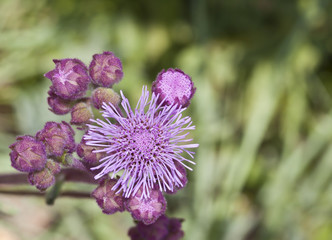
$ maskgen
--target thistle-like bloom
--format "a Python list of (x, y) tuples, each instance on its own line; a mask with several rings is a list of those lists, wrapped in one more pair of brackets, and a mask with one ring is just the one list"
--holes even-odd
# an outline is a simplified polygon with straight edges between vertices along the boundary
[(189, 116), (182, 117), (182, 112), (186, 109), (176, 105), (163, 106), (163, 102), (157, 104), (158, 95), (152, 94), (151, 100), (149, 100), (149, 93), (146, 87), (143, 87), (142, 94), (134, 111), (130, 107), (128, 99), (121, 93), (122, 100), (121, 104), (126, 115), (124, 116), (112, 105), (104, 104), (102, 114), (105, 120), (93, 120), (97, 125), (89, 125), (89, 130), (85, 137), (88, 145), (103, 148), (95, 152), (103, 152), (108, 155), (100, 160), (101, 164), (91, 170), (102, 169), (95, 177), (97, 179), (107, 174), (112, 173), (111, 178), (115, 178), (117, 174), (122, 174), (114, 186), (113, 190), (123, 191), (124, 197), (134, 196), (141, 187), (142, 191), (141, 197), (148, 199), (150, 190), (156, 186), (162, 191), (169, 191), (173, 192), (176, 188), (181, 188), (183, 184), (183, 174), (176, 166), (176, 162), (191, 170), (191, 168), (185, 165), (185, 161), (194, 164), (194, 162), (180, 155), (185, 151), (192, 159), (194, 152), (187, 150), (198, 147), (198, 144), (188, 144), (193, 140), (186, 137), (190, 133), (186, 131), (195, 129)]

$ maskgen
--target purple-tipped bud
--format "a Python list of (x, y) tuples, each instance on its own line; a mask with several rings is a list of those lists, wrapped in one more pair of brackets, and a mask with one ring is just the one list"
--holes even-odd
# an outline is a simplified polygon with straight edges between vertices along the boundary
[(93, 91), (91, 98), (93, 104), (95, 108), (100, 109), (102, 108), (102, 104), (105, 103), (103, 102), (110, 103), (115, 106), (119, 106), (118, 105), (120, 101), (120, 97), (113, 89), (109, 88), (105, 88), (99, 87)]
[(61, 170), (60, 164), (54, 161), (50, 160), (48, 160), (46, 166), (43, 170), (29, 173), (28, 178), (29, 184), (37, 186), (35, 187), (41, 191), (47, 190), (46, 189), (51, 186), (55, 183), (55, 175), (59, 173)]
[(184, 234), (184, 233), (181, 228), (182, 228), (182, 219), (172, 218), (170, 219), (169, 220), (169, 224), (168, 226), (169, 232), (166, 239), (169, 240), (179, 240), (183, 238)]
[(81, 142), (78, 145), (76, 150), (79, 157), (83, 158), (82, 159), (83, 164), (90, 168), (91, 167), (98, 165), (100, 159), (106, 156), (107, 155), (103, 152), (95, 152), (93, 151), (103, 149), (94, 146), (90, 146), (86, 145), (86, 141), (82, 138)]
[(60, 97), (64, 99), (70, 100), (74, 100), (84, 96), (88, 88), (88, 85), (90, 81), (90, 78), (88, 74), (88, 70), (84, 63), (77, 59), (63, 59), (59, 60), (52, 60), (56, 64), (55, 69), (48, 72), (44, 76), (48, 78), (53, 82), (51, 88), (54, 93)]
[(166, 193), (170, 194), (174, 194), (179, 190), (185, 187), (186, 186), (188, 179), (187, 181), (186, 171), (185, 167), (177, 161), (174, 161), (174, 164), (176, 168), (178, 171), (177, 178), (178, 176), (178, 181), (176, 181), (175, 186), (173, 190), (174, 191), (171, 191), (167, 189), (166, 192)]
[(47, 158), (44, 144), (40, 141), (36, 140), (34, 137), (25, 135), (26, 136), (20, 136), (16, 138), (16, 142), (9, 146), (12, 151), (10, 152), (11, 164), (14, 168), (20, 171), (25, 172), (29, 172), (38, 171), (44, 168), (47, 160)]
[(154, 223), (150, 225), (146, 225), (140, 222), (138, 222), (136, 226), (129, 229), (128, 235), (131, 237), (131, 240), (178, 240), (183, 238), (184, 234), (184, 233), (181, 229), (181, 222), (182, 220), (174, 218), (170, 218), (170, 219), (164, 215), (163, 215)]
[(118, 58), (111, 52), (104, 52), (101, 54), (97, 54), (93, 55), (93, 59), (91, 63), (90, 62), (89, 72), (92, 79), (92, 82), (96, 84), (97, 85), (105, 87), (110, 87), (114, 84), (119, 82), (122, 78), (123, 77), (122, 64), (119, 58)]
[(73, 107), (71, 111), (71, 119), (70, 123), (74, 125), (82, 125), (87, 123), (94, 117), (93, 114), (91, 107), (91, 100), (88, 98), (83, 101), (76, 103)]
[(116, 212), (123, 212), (124, 210), (124, 202), (123, 204), (124, 199), (122, 195), (122, 193), (116, 193), (116, 190), (112, 190), (112, 187), (116, 184), (117, 180), (113, 179), (105, 179), (100, 182), (98, 187), (92, 192), (92, 196), (95, 198), (97, 203), (102, 210), (103, 213), (108, 214), (113, 214)]
[(68, 100), (63, 99), (58, 96), (51, 90), (48, 92), (49, 96), (47, 99), (49, 107), (50, 107), (49, 110), (58, 115), (63, 115), (69, 113), (72, 107), (72, 102)]
[(146, 198), (142, 198), (143, 190), (142, 186), (136, 193), (135, 195), (126, 200), (125, 205), (126, 209), (131, 213), (133, 218), (138, 221), (142, 221), (144, 224), (148, 225), (154, 223), (159, 217), (165, 213), (166, 209), (166, 201), (162, 193), (159, 189), (152, 189), (149, 194), (150, 196)]
[(167, 71), (163, 70), (159, 73), (156, 79), (152, 85), (152, 90), (156, 95), (159, 94), (159, 98), (158, 101), (160, 102), (165, 99), (164, 105), (169, 105), (178, 104), (183, 107), (187, 107), (190, 103), (190, 101), (194, 94), (196, 90), (190, 76), (189, 76), (179, 69), (175, 69), (169, 68)]
[(37, 140), (41, 141), (45, 144), (46, 148), (47, 155), (51, 157), (61, 157), (64, 152), (71, 153), (75, 150), (74, 132), (70, 125), (63, 121), (61, 123), (51, 122), (47, 122), (42, 130), (37, 133), (36, 136)]

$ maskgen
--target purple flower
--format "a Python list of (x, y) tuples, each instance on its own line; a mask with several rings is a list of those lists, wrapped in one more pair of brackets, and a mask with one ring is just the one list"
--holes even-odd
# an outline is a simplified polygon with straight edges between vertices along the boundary
[(164, 100), (164, 104), (167, 105), (179, 104), (183, 107), (187, 107), (190, 103), (190, 100), (193, 96), (196, 90), (190, 77), (181, 70), (179, 69), (175, 69), (170, 68), (167, 71), (163, 70), (159, 73), (156, 79), (152, 85), (152, 90), (156, 95), (159, 94), (159, 98), (158, 103)]
[(88, 70), (84, 63), (77, 59), (67, 59), (55, 60), (52, 61), (56, 64), (55, 69), (48, 72), (44, 76), (50, 79), (52, 83), (51, 89), (55, 94), (64, 99), (70, 100), (74, 100), (84, 96), (88, 88), (88, 85), (90, 81), (90, 78), (88, 74)]
[(182, 224), (181, 225), (182, 220), (175, 218), (168, 218), (167, 216), (163, 215), (154, 223), (150, 225), (146, 225), (142, 222), (138, 222), (136, 226), (129, 229), (128, 235), (131, 237), (131, 240), (178, 240), (183, 238), (184, 234), (181, 228)]
[(11, 164), (14, 168), (20, 171), (25, 172), (29, 172), (38, 171), (44, 168), (47, 160), (47, 158), (44, 144), (40, 141), (36, 140), (33, 136), (24, 135), (26, 136), (20, 136), (16, 138), (16, 142), (9, 146), (12, 151), (10, 152)]
[(133, 218), (138, 221), (142, 221), (144, 224), (148, 225), (154, 223), (161, 215), (165, 214), (167, 204), (165, 199), (162, 193), (159, 189), (154, 189), (150, 190), (149, 197), (142, 199), (143, 193), (143, 186), (136, 192), (137, 193), (126, 200), (125, 205), (126, 209), (131, 213)]
[(123, 196), (120, 194), (115, 192), (112, 188), (116, 183), (116, 179), (105, 179), (100, 182), (98, 187), (93, 191), (91, 195), (95, 198), (97, 203), (102, 210), (104, 214), (113, 214), (116, 212), (122, 212), (124, 211), (124, 207)]
[[(183, 186), (182, 180), (183, 174), (176, 168), (176, 162), (191, 170), (184, 162), (188, 162), (194, 164), (194, 162), (183, 157), (181, 153), (186, 152), (192, 159), (194, 152), (187, 150), (198, 147), (198, 144), (188, 144), (192, 139), (187, 138), (189, 132), (185, 131), (195, 129), (189, 116), (182, 117), (182, 112), (186, 109), (176, 105), (162, 106), (162, 103), (157, 106), (157, 97), (154, 93), (149, 101), (149, 93), (145, 86), (142, 91), (142, 95), (134, 111), (131, 110), (128, 99), (126, 99), (121, 91), (122, 102), (121, 104), (127, 116), (123, 116), (113, 105), (104, 104), (102, 114), (105, 120), (92, 120), (98, 126), (88, 125), (89, 129), (88, 133), (84, 137), (88, 145), (103, 148), (95, 152), (104, 152), (108, 155), (100, 160), (102, 163), (91, 170), (102, 169), (95, 177), (97, 179), (112, 172), (111, 178), (115, 178), (116, 174), (123, 173), (113, 188), (123, 192), (124, 196), (127, 198), (135, 194), (142, 186), (142, 198), (148, 198), (150, 191), (156, 184), (161, 191), (174, 191), (175, 188)], [(114, 119), (117, 123), (112, 123)]]
[(112, 52), (108, 52), (106, 51), (101, 54), (97, 54), (93, 55), (93, 59), (89, 67), (89, 72), (92, 79), (92, 82), (96, 84), (97, 85), (105, 87), (110, 87), (114, 84), (119, 82), (122, 78), (123, 76), (122, 65), (120, 59), (115, 56)]
[(70, 125), (63, 121), (61, 123), (51, 122), (47, 122), (44, 127), (41, 131), (37, 132), (36, 137), (37, 139), (45, 144), (46, 148), (47, 155), (51, 157), (61, 157), (64, 152), (71, 153), (75, 150), (74, 132)]

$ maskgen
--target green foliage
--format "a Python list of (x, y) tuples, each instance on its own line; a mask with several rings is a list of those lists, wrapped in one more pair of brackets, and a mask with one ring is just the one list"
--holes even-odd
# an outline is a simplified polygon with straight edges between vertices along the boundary
[[(54, 116), (47, 110), (46, 91), (49, 83), (42, 75), (53, 67), (52, 58), (77, 57), (89, 64), (92, 54), (106, 50), (114, 52), (123, 62), (125, 75), (121, 83), (115, 86), (115, 90), (122, 89), (135, 103), (138, 98), (142, 85), (151, 83), (162, 68), (179, 67), (193, 78), (197, 91), (189, 110), (197, 129), (194, 134), (195, 141), (200, 144), (196, 157), (197, 164), (189, 175), (189, 185), (178, 194), (168, 198), (169, 214), (184, 219), (185, 239), (195, 240), (234, 239), (307, 239), (324, 240), (332, 239), (332, 100), (332, 63), (331, 1), (314, 0), (285, 1), (253, 0), (219, 1), (213, 0), (169, 1), (160, 4), (155, 1), (90, 1), (5, 0), (0, 3), (0, 158), (1, 172), (10, 171), (7, 145), (19, 134), (33, 134)], [(11, 220), (0, 222), (0, 232), (3, 226), (23, 239), (125, 239), (126, 231), (132, 224), (129, 214), (103, 215), (93, 200), (66, 200), (59, 199), (51, 211), (40, 207), (39, 211), (48, 213), (48, 225), (41, 225), (46, 229), (31, 232), (17, 223), (21, 213), (20, 204), (9, 207), (1, 203), (1, 211), (13, 216)], [(27, 200), (29, 207), (44, 205), (39, 201)], [(67, 185), (69, 189), (85, 189), (86, 186)], [(0, 202), (6, 202), (5, 198), (0, 195)]]

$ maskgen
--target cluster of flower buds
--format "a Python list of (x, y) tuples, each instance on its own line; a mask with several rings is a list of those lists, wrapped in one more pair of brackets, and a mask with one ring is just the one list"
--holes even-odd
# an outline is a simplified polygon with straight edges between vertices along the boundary
[[(119, 95), (109, 88), (122, 79), (123, 75), (121, 62), (112, 52), (104, 52), (103, 54), (94, 54), (89, 68), (81, 61), (77, 59), (69, 59), (53, 60), (55, 64), (55, 68), (44, 75), (51, 80), (52, 84), (49, 91), (48, 103), (51, 111), (60, 116), (71, 112), (71, 124), (83, 127), (94, 117), (92, 109), (92, 104), (99, 110), (102, 102), (107, 101), (116, 104), (119, 100)], [(89, 86), (96, 88), (91, 98), (86, 96)]]
[(55, 177), (61, 170), (60, 162), (64, 154), (69, 154), (75, 151), (74, 131), (68, 123), (64, 122), (59, 123), (53, 122), (47, 122), (41, 131), (37, 132), (36, 136), (28, 136), (28, 135), (17, 137), (16, 142), (10, 146), (11, 151), (10, 155), (12, 166), (17, 170), (28, 173), (28, 180), (31, 185), (35, 185), (39, 190), (43, 191), (55, 183)]
[[(91, 195), (105, 214), (112, 214), (125, 211), (130, 212), (134, 220), (138, 221), (138, 225), (130, 230), (129, 234), (132, 239), (180, 239), (183, 235), (181, 228), (181, 221), (164, 216), (167, 204), (163, 193), (173, 194), (186, 185), (187, 181), (186, 169), (192, 169), (185, 164), (194, 162), (181, 155), (185, 153), (192, 159), (194, 153), (188, 149), (197, 148), (199, 144), (190, 144), (189, 131), (195, 129), (189, 116), (182, 117), (182, 113), (189, 104), (196, 90), (190, 77), (179, 69), (170, 69), (161, 71), (152, 85), (152, 94), (151, 99), (147, 87), (143, 87), (142, 94), (135, 109), (131, 109), (129, 102), (122, 92), (118, 94), (111, 88), (114, 84), (119, 82), (123, 76), (121, 61), (110, 51), (94, 55), (89, 67), (77, 59), (68, 59), (54, 60), (55, 68), (44, 75), (52, 81), (49, 92), (48, 103), (51, 111), (58, 115), (71, 114), (70, 123), (47, 122), (42, 130), (38, 131), (36, 136), (22, 136), (17, 138), (15, 143), (10, 146), (11, 150), (10, 156), (13, 167), (20, 171), (28, 173), (28, 182), (43, 191), (55, 183), (56, 177), (64, 167), (78, 168), (93, 174), (98, 181), (98, 185)], [(76, 125), (78, 130), (85, 131), (80, 143), (76, 144), (74, 140), (75, 132), (71, 125)], [(94, 119), (94, 111), (100, 111), (105, 120)], [(79, 164), (73, 154), (76, 152), (80, 159)], [(154, 230), (149, 233), (148, 226)]]

